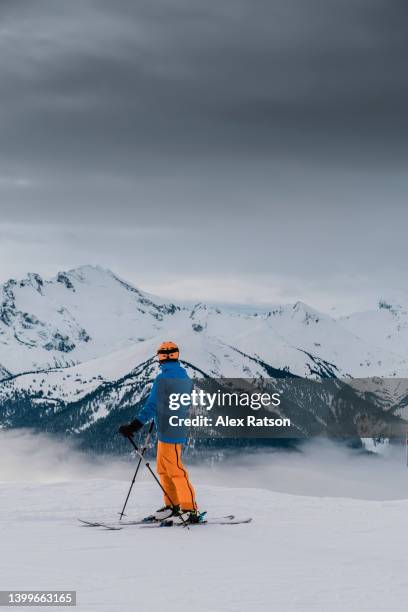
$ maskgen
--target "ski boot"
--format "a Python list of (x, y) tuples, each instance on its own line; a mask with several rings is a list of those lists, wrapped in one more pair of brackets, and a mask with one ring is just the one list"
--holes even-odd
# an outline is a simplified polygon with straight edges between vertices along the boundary
[(156, 511), (153, 516), (156, 521), (160, 521), (168, 519), (174, 516), (179, 515), (180, 511), (180, 507), (178, 506), (164, 506)]
[(186, 510), (180, 509), (178, 513), (174, 513), (168, 520), (175, 524), (196, 524), (204, 521), (206, 512), (201, 513), (196, 510), (190, 510), (192, 509)]

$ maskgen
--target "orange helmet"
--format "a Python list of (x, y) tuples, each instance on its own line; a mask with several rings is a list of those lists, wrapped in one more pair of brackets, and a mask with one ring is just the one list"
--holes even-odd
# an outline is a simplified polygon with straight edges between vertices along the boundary
[(166, 341), (161, 343), (161, 344), (157, 351), (157, 355), (160, 363), (171, 361), (177, 361), (179, 358), (179, 350), (177, 345), (173, 342), (169, 341)]

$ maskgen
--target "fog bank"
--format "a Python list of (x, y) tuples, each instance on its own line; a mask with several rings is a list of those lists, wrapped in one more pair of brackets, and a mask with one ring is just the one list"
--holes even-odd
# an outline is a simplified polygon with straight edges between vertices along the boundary
[[(253, 487), (294, 494), (311, 496), (344, 497), (375, 500), (408, 498), (408, 469), (406, 465), (404, 446), (386, 446), (381, 448), (381, 454), (368, 454), (328, 441), (314, 441), (303, 445), (299, 451), (279, 451), (242, 453), (231, 456), (223, 462), (209, 466), (207, 462), (201, 465), (197, 462), (190, 466), (191, 478), (199, 492), (200, 484), (212, 484), (231, 487)], [(39, 434), (26, 430), (0, 431), (0, 481), (53, 482), (94, 479), (109, 479), (131, 481), (137, 460), (131, 457), (117, 458), (91, 455), (77, 449), (74, 444), (46, 434)], [(138, 477), (142, 480), (150, 480), (150, 476), (144, 468)]]

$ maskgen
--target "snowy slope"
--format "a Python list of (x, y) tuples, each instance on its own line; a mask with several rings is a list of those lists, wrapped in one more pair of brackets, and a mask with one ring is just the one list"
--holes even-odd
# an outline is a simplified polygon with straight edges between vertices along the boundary
[[(405, 611), (408, 594), (408, 564), (401, 534), (405, 531), (408, 501), (369, 501), (323, 497), (305, 497), (276, 493), (260, 489), (228, 488), (198, 485), (201, 506), (214, 515), (234, 511), (240, 515), (253, 515), (254, 523), (238, 526), (215, 526), (150, 530), (131, 527), (122, 531), (112, 532), (78, 526), (77, 517), (116, 516), (118, 504), (126, 494), (128, 482), (98, 480), (48, 484), (0, 483), (0, 523), (1, 541), (0, 574), (6, 589), (76, 589), (79, 610), (85, 612), (130, 612), (137, 609), (153, 612), (192, 612), (233, 612), (278, 610), (282, 612), (364, 612)], [(132, 516), (148, 513), (160, 504), (160, 498), (153, 483), (136, 483), (130, 509)]]
[(342, 317), (339, 321), (344, 328), (357, 335), (366, 342), (370, 342), (376, 345), (384, 352), (392, 352), (400, 355), (406, 358), (408, 355), (408, 307), (398, 304), (392, 304), (381, 300), (376, 310), (361, 312), (353, 314), (347, 317)]
[(11, 375), (11, 373), (2, 366), (0, 364), (0, 381), (1, 381), (10, 377)]

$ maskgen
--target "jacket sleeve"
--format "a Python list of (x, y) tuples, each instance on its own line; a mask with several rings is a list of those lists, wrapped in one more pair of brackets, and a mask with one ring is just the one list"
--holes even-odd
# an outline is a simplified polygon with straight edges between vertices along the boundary
[(157, 403), (157, 378), (153, 384), (152, 388), (148, 397), (143, 407), (137, 416), (137, 419), (144, 424), (151, 420), (151, 419), (156, 417)]

